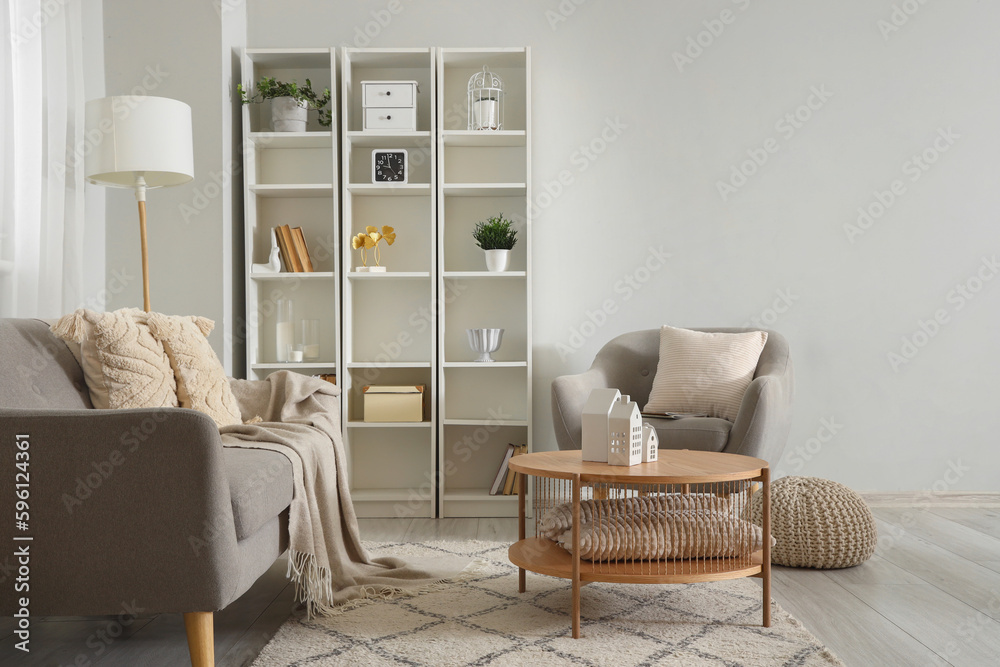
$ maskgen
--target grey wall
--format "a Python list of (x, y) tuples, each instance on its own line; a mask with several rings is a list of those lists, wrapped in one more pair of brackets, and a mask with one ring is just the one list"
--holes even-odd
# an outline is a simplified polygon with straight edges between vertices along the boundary
[[(329, 46), (473, 46), (530, 45), (533, 49), (533, 170), (536, 201), (534, 275), (535, 441), (540, 449), (552, 444), (548, 388), (552, 377), (586, 368), (599, 346), (620, 332), (663, 324), (720, 326), (762, 322), (789, 337), (797, 366), (798, 390), (789, 453), (778, 472), (828, 476), (862, 490), (999, 490), (994, 376), (1000, 357), (995, 340), (1000, 317), (1000, 285), (992, 259), (1000, 243), (998, 170), (1000, 50), (995, 47), (1000, 5), (965, 0), (937, 3), (895, 0), (849, 0), (833, 3), (781, 0), (645, 1), (549, 0), (330, 3), (321, 1), (249, 0), (249, 44), (256, 47)], [(742, 166), (749, 175), (722, 198), (718, 184)], [(671, 254), (662, 268), (646, 272), (651, 247)], [(881, 216), (858, 227), (858, 207), (885, 208)], [(674, 53), (689, 49), (691, 62), (675, 62)], [(906, 361), (892, 365), (890, 352)], [(928, 153), (922, 167), (913, 158)]]
[[(217, 321), (209, 340), (229, 372), (241, 373), (242, 344), (231, 335), (235, 311), (243, 308), (232, 274), (243, 266), (233, 266), (233, 244), (241, 245), (239, 207), (232, 204), (240, 190), (238, 178), (236, 189), (227, 184), (233, 180), (233, 114), (230, 95), (234, 48), (239, 49), (244, 39), (245, 5), (234, 3), (213, 3), (200, 0), (179, 0), (167, 3), (138, 3), (125, 0), (104, 0), (106, 95), (117, 95), (138, 93), (179, 99), (192, 106), (195, 167), (195, 180), (183, 186), (148, 191), (147, 200), (151, 304), (154, 310), (171, 314), (198, 314)], [(106, 262), (109, 309), (142, 306), (137, 208), (132, 192), (114, 189), (107, 194)]]

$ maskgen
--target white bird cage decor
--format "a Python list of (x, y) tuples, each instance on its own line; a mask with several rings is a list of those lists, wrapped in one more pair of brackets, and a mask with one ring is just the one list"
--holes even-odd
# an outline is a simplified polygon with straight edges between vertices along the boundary
[(628, 396), (624, 396), (613, 406), (609, 420), (608, 465), (629, 466), (636, 465), (642, 462), (643, 429), (642, 422), (638, 406), (635, 402), (630, 401)]
[(504, 89), (504, 84), (500, 76), (490, 71), (484, 64), (483, 70), (474, 74), (470, 79), (468, 85), (468, 130), (498, 131), (503, 129)]
[(643, 429), (642, 460), (643, 463), (653, 462), (658, 460), (658, 436), (656, 431), (650, 424), (644, 423), (642, 429)]

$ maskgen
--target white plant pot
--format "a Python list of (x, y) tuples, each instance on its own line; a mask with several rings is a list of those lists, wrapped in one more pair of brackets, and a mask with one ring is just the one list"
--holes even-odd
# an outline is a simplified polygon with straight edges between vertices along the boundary
[(487, 270), (491, 272), (501, 272), (506, 271), (509, 263), (509, 258), (510, 250), (503, 249), (485, 250)]
[(272, 129), (276, 132), (306, 132), (307, 108), (304, 102), (300, 102), (291, 97), (280, 97), (271, 99), (272, 119)]

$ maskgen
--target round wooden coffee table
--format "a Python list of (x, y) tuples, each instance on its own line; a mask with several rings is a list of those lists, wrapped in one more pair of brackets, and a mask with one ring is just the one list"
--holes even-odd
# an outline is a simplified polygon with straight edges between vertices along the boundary
[[(768, 463), (764, 460), (735, 454), (685, 450), (660, 450), (658, 461), (628, 467), (583, 461), (580, 451), (541, 452), (512, 457), (508, 466), (519, 474), (519, 540), (509, 548), (509, 559), (519, 567), (519, 592), (526, 591), (526, 570), (572, 580), (572, 636), (580, 637), (580, 587), (589, 582), (666, 584), (714, 581), (752, 576), (763, 578), (763, 626), (770, 627), (770, 496)], [(600, 539), (592, 532), (587, 543), (593, 560), (582, 559), (581, 526), (591, 530), (596, 522), (629, 526), (622, 534), (624, 557), (602, 556)], [(551, 530), (552, 517), (560, 514), (568, 519), (572, 553), (551, 539), (539, 535), (543, 520), (549, 516), (546, 530)], [(762, 493), (762, 535), (756, 541), (750, 523), (750, 500), (753, 493)], [(527, 476), (533, 477), (535, 537), (526, 537)], [(668, 507), (674, 514), (636, 514), (638, 506)], [(667, 544), (662, 554), (649, 555), (648, 536)]]

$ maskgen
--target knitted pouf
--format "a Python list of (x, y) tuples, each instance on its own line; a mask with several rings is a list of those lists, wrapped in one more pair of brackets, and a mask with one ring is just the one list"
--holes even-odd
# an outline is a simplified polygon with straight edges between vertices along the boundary
[[(877, 540), (877, 527), (872, 513), (860, 495), (842, 484), (829, 480), (812, 477), (789, 476), (778, 479), (771, 484), (771, 533), (777, 542), (771, 551), (771, 563), (785, 566), (830, 569), (852, 567), (869, 559), (874, 552)], [(753, 523), (761, 525), (762, 493), (754, 493), (752, 501)]]

